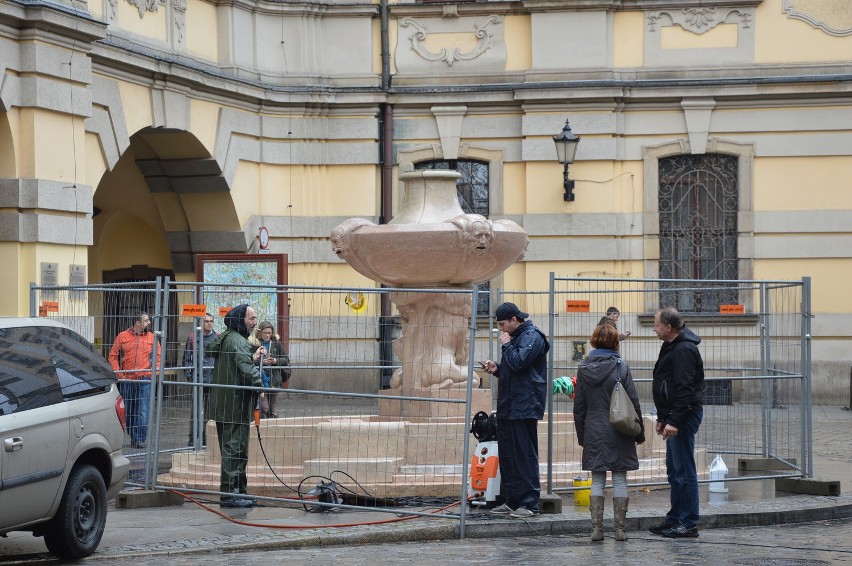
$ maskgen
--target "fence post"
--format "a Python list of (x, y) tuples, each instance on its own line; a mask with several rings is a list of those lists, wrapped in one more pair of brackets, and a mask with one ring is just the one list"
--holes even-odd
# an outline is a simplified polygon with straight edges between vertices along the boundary
[(465, 415), (465, 430), (463, 446), (461, 493), (460, 500), (461, 507), (460, 512), (460, 518), (459, 539), (465, 539), (466, 514), (467, 508), (470, 455), (470, 435), (468, 428), (471, 422), (472, 388), (474, 374), (476, 326), (476, 307), (478, 295), (476, 284), (472, 288), (472, 311), (469, 323), (468, 378), (466, 392)]
[(550, 343), (547, 378), (548, 431), (547, 438), (548, 457), (547, 462), (547, 493), (551, 495), (553, 488), (553, 437), (554, 403), (552, 387), (553, 379), (553, 371), (555, 356), (555, 272), (550, 273), (548, 305), (549, 319), (548, 335)]
[(30, 313), (30, 317), (37, 317), (36, 288), (36, 283), (31, 281), (30, 286), (30, 295), (29, 299)]
[(801, 357), (802, 369), (802, 411), (801, 415), (802, 425), (802, 440), (801, 455), (804, 468), (805, 464), (804, 477), (808, 478), (814, 476), (813, 463), (812, 409), (812, 375), (811, 370), (812, 366), (811, 329), (812, 308), (811, 301), (811, 277), (803, 277), (802, 282), (802, 353)]

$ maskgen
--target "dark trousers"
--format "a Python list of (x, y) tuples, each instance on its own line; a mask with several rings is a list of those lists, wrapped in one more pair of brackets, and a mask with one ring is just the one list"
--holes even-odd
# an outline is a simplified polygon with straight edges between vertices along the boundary
[(221, 422), (217, 421), (216, 426), (221, 458), (220, 491), (224, 493), (246, 493), (247, 484), (246, 471), (248, 459), (248, 448), (250, 429), (249, 423)]
[(539, 473), (537, 419), (509, 420), (497, 419), (499, 465), (501, 476), (501, 492), (510, 508), (514, 509), (524, 507), (532, 511), (539, 512), (540, 483)]

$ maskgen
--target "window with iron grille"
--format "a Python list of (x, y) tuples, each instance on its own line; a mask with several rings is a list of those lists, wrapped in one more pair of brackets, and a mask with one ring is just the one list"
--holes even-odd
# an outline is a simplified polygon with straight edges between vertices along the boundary
[[(738, 188), (738, 157), (716, 154), (700, 155), (678, 155), (659, 159), (660, 279), (734, 280), (738, 278), (737, 238)], [(661, 284), (661, 306), (672, 306), (685, 313), (718, 313), (720, 305), (738, 303), (737, 291), (730, 285), (721, 284), (696, 290), (673, 283)]]
[[(455, 170), (462, 174), (457, 181), (457, 190), (460, 206), (466, 214), (478, 214), (487, 218), (489, 214), (489, 170), (487, 162), (472, 160), (434, 160), (415, 163), (415, 170)], [(476, 312), (478, 318), (488, 318), (490, 311), (490, 293), (479, 292)], [(479, 291), (490, 291), (490, 282), (484, 282), (476, 286)]]

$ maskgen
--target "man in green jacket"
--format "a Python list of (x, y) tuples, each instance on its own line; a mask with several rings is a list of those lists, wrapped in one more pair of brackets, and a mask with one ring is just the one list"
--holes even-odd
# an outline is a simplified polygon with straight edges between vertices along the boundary
[(256, 362), (266, 352), (264, 348), (258, 348), (253, 355), (247, 338), (258, 322), (255, 310), (246, 303), (230, 309), (224, 320), (226, 329), (204, 348), (206, 356), (214, 357), (214, 368), (211, 382), (214, 386), (210, 394), (210, 417), (215, 421), (221, 457), (220, 491), (224, 494), (220, 499), (220, 507), (251, 508), (255, 503), (255, 498), (245, 497), (247, 485), (246, 469), (248, 460), (248, 448), (252, 410), (255, 405), (255, 392), (249, 389), (242, 389), (237, 387), (262, 387), (261, 375)]

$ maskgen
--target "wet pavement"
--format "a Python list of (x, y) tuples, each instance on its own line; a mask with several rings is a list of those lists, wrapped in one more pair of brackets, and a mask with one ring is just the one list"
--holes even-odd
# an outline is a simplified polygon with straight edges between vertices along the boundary
[[(709, 493), (706, 483), (701, 487), (702, 517), (700, 539), (666, 540), (645, 531), (667, 510), (668, 496), (666, 489), (631, 491), (627, 544), (614, 542), (611, 529), (612, 511), (607, 501), (605, 542), (593, 545), (588, 539), (590, 530), (588, 508), (575, 506), (571, 495), (564, 496), (562, 514), (544, 514), (529, 520), (492, 518), (485, 513), (471, 513), (465, 524), (465, 540), (457, 540), (459, 527), (457, 519), (428, 517), (401, 521), (399, 516), (371, 510), (348, 510), (309, 514), (300, 506), (264, 506), (249, 510), (220, 510), (217, 504), (206, 507), (189, 502), (179, 506), (132, 509), (110, 509), (105, 533), (98, 551), (86, 562), (147, 565), (184, 564), (252, 564), (261, 559), (283, 564), (330, 563), (365, 564), (455, 563), (490, 564), (550, 563), (617, 564), (753, 564), (782, 566), (852, 563), (852, 412), (838, 408), (814, 407), (814, 466), (816, 478), (841, 481), (841, 496), (795, 495), (776, 491), (773, 480), (728, 481), (728, 494)], [(47, 555), (43, 541), (26, 533), (11, 533), (0, 541), (0, 564), (57, 563)]]

